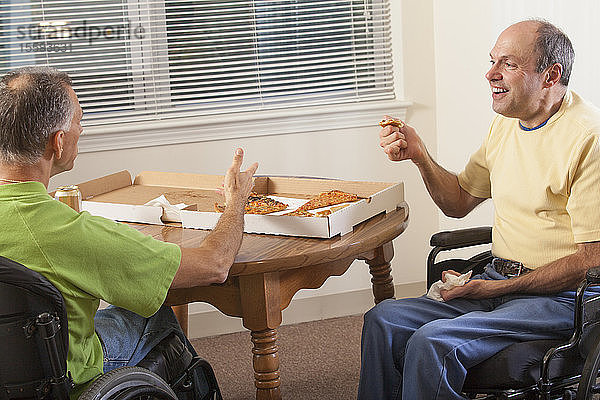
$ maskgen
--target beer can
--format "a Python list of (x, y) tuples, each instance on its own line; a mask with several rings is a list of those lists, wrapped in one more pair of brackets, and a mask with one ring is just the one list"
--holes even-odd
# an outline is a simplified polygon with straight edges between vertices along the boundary
[(78, 186), (74, 185), (64, 186), (58, 187), (55, 193), (54, 198), (59, 201), (67, 205), (77, 211), (78, 213), (81, 209), (82, 196)]

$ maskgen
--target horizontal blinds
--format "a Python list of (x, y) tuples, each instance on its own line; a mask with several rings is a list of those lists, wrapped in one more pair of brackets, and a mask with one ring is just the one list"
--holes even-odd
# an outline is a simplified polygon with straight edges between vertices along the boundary
[(24, 65), (51, 65), (70, 73), (85, 113), (85, 125), (93, 125), (247, 111), (389, 99), (393, 98), (389, 0), (290, 0), (284, 1), (196, 0), (4, 0), (0, 6), (0, 73)]

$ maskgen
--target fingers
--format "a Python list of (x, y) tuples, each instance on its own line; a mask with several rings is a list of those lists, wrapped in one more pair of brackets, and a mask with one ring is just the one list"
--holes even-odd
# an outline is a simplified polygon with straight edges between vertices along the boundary
[(404, 135), (398, 131), (392, 131), (387, 134), (383, 134), (384, 129), (386, 131), (387, 131), (389, 127), (385, 127), (380, 135), (380, 146), (383, 147), (401, 138), (404, 138)]
[(394, 134), (400, 132), (400, 128), (394, 126), (388, 125), (380, 130), (379, 135), (381, 139), (382, 139), (389, 136)]
[(259, 164), (256, 162), (255, 162), (244, 172), (248, 174), (251, 176), (253, 176), (258, 168)]
[(407, 144), (405, 140), (399, 140), (385, 147), (384, 150), (390, 160), (395, 161), (399, 161), (406, 157), (402, 155), (403, 150), (407, 148)]
[(237, 171), (239, 171), (243, 161), (243, 157), (244, 153), (243, 154), (243, 149), (239, 148), (237, 148), (234, 155), (232, 164), (230, 168), (230, 169), (234, 169)]
[(222, 188), (216, 190), (225, 197), (226, 202), (228, 205), (233, 198), (235, 203), (245, 203), (254, 186), (253, 176), (258, 167), (258, 163), (253, 163), (249, 168), (244, 171), (240, 171), (240, 168), (243, 162), (244, 151), (240, 148), (236, 148), (232, 164), (225, 175)]
[(446, 270), (442, 272), (442, 281), (445, 282), (447, 278), (446, 275), (446, 274), (450, 274), (455, 276), (459, 276), (462, 274), (458, 272), (453, 270)]

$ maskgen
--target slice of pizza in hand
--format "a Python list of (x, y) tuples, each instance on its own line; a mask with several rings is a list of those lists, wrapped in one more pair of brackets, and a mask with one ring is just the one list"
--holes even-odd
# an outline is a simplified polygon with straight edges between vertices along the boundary
[[(284, 210), (288, 208), (288, 205), (284, 203), (271, 198), (267, 196), (261, 195), (255, 193), (251, 193), (246, 203), (245, 208), (245, 214), (258, 214), (262, 215)], [(214, 206), (216, 212), (224, 212), (225, 206), (220, 205), (216, 202)]]
[(327, 192), (323, 192), (313, 198), (306, 203), (299, 207), (298, 210), (311, 210), (333, 205), (349, 202), (353, 202), (361, 199), (355, 194), (347, 193), (342, 191), (336, 190), (332, 190)]
[(379, 124), (382, 128), (383, 127), (390, 125), (400, 128), (404, 126), (404, 124), (400, 119), (392, 118), (386, 118), (379, 122)]

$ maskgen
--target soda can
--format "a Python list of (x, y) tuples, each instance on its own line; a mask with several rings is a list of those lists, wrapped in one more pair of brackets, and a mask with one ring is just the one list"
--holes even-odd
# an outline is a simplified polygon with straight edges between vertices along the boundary
[(82, 196), (78, 186), (74, 185), (64, 186), (58, 187), (55, 193), (54, 198), (59, 201), (67, 205), (73, 209), (78, 212), (81, 210)]

